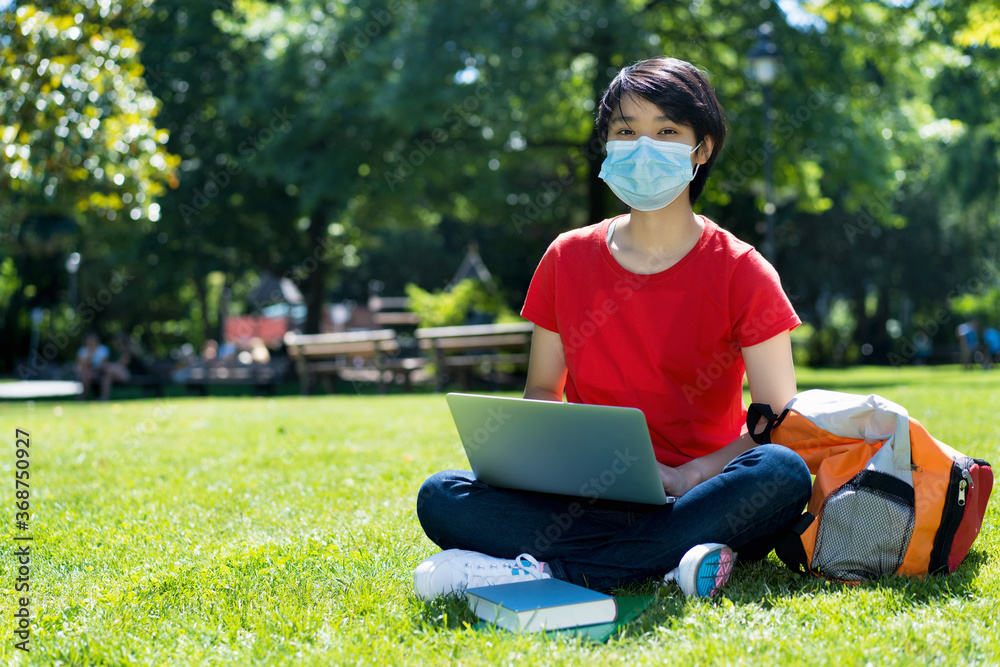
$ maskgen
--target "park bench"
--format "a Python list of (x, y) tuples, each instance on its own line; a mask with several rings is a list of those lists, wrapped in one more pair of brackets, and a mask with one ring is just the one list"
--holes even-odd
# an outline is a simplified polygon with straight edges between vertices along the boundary
[(438, 392), (444, 390), (453, 373), (457, 374), (464, 389), (468, 389), (472, 369), (484, 369), (495, 382), (497, 365), (510, 364), (525, 367), (528, 361), (531, 337), (534, 325), (530, 322), (511, 323), (419, 328), (414, 332), (419, 346), (436, 363), (436, 384)]
[(408, 391), (412, 386), (411, 374), (427, 365), (425, 359), (398, 356), (401, 348), (394, 329), (380, 329), (367, 331), (318, 334), (298, 334), (290, 332), (285, 335), (285, 344), (289, 357), (295, 362), (298, 372), (302, 394), (308, 394), (316, 379), (320, 380), (329, 394), (334, 392), (334, 381), (341, 378), (353, 381), (375, 382), (383, 393), (389, 381), (401, 379)]
[[(136, 387), (145, 395), (150, 394), (161, 399), (165, 394), (165, 387), (172, 382), (170, 375), (173, 363), (170, 359), (160, 359), (146, 362), (145, 368), (141, 373), (131, 372), (129, 381), (121, 382), (115, 381), (112, 385), (112, 393), (116, 388), (127, 387)], [(89, 388), (89, 395), (96, 397), (101, 395), (101, 376), (94, 378)], [(67, 370), (67, 375), (76, 371)]]
[(368, 298), (368, 307), (371, 312), (374, 323), (380, 328), (403, 327), (416, 327), (419, 322), (418, 315), (409, 310), (409, 297), (385, 297), (374, 295)]
[(203, 396), (208, 395), (208, 387), (216, 385), (243, 386), (254, 386), (256, 393), (273, 395), (286, 376), (289, 365), (288, 359), (278, 358), (265, 363), (214, 365), (197, 365), (186, 368), (179, 382), (186, 386), (188, 391), (197, 393)]
[(143, 373), (132, 373), (129, 380), (121, 384), (125, 386), (133, 386), (141, 388), (143, 392), (151, 391), (154, 396), (162, 398), (164, 394), (164, 389), (171, 381), (170, 374), (173, 364), (172, 360), (167, 359), (163, 360), (156, 360), (148, 363)]

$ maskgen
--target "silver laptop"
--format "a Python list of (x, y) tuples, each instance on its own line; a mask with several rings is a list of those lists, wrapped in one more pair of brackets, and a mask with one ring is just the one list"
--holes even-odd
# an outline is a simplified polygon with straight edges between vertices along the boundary
[(581, 497), (664, 505), (677, 499), (664, 494), (644, 414), (639, 409), (455, 393), (448, 393), (446, 398), (473, 472), (478, 479), (496, 487)]

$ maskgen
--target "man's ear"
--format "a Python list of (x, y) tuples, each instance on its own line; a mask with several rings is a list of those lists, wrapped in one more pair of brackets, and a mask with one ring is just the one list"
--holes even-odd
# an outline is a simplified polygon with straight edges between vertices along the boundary
[(696, 164), (706, 164), (713, 152), (714, 148), (714, 139), (709, 135), (705, 135), (700, 146), (695, 154), (695, 160)]

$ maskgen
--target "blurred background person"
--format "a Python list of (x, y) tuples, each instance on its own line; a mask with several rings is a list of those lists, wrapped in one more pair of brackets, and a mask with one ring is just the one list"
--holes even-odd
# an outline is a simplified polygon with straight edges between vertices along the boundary
[(140, 352), (125, 333), (120, 333), (115, 336), (113, 344), (118, 356), (117, 360), (113, 362), (109, 360), (104, 362), (101, 375), (101, 400), (108, 400), (113, 383), (128, 383), (134, 375), (142, 375), (148, 372), (145, 362), (142, 360)]
[(109, 350), (106, 345), (102, 344), (96, 332), (89, 332), (85, 337), (83, 346), (78, 350), (75, 368), (77, 377), (83, 385), (83, 392), (79, 398), (83, 399), (88, 398), (94, 384), (100, 381), (105, 363), (109, 356)]

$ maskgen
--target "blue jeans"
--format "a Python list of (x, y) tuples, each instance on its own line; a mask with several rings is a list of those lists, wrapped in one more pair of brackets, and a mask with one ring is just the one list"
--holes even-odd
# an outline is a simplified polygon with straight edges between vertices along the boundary
[(765, 444), (752, 448), (732, 460), (720, 474), (695, 487), (671, 505), (659, 506), (504, 490), (477, 481), (471, 472), (451, 470), (434, 474), (422, 485), (417, 498), (417, 515), (427, 536), (442, 549), (466, 549), (502, 558), (514, 558), (525, 552), (546, 563), (557, 578), (600, 590), (661, 576), (676, 567), (687, 550), (697, 544), (717, 542), (726, 544), (738, 552), (738, 562), (762, 559), (773, 548), (776, 534), (800, 515), (810, 495), (812, 481), (807, 467), (799, 456), (781, 445)]

